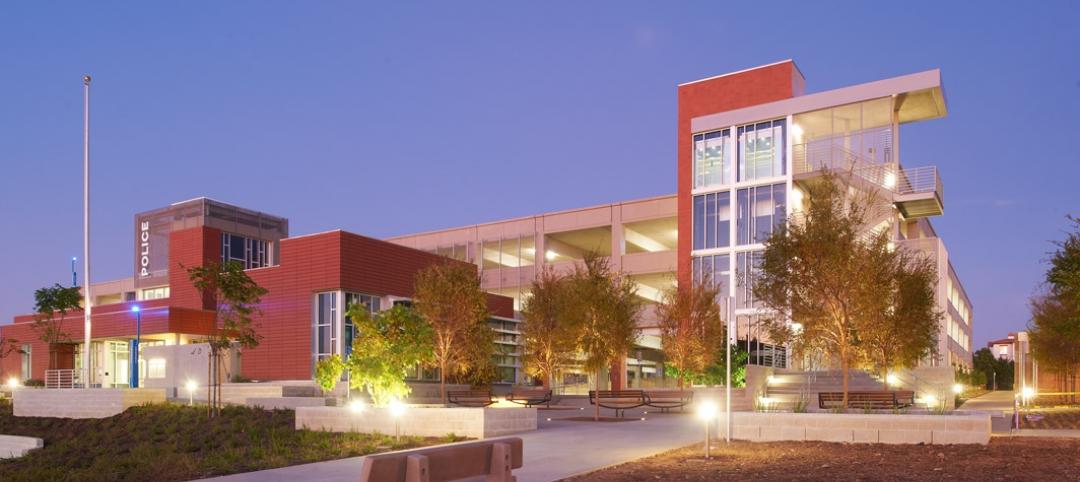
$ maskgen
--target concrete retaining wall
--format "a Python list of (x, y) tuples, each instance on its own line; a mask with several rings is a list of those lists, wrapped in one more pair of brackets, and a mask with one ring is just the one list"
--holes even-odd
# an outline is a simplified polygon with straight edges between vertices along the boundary
[(267, 409), (290, 409), (294, 410), (300, 407), (318, 407), (327, 406), (327, 399), (320, 397), (254, 397), (247, 398), (245, 404), (252, 407), (257, 407)]
[[(249, 398), (279, 398), (283, 396), (283, 388), (280, 384), (266, 383), (224, 383), (221, 387), (221, 396), (223, 403), (238, 405), (246, 405)], [(207, 400), (207, 387), (201, 385), (194, 393), (194, 400), (204, 402)], [(181, 400), (188, 396), (185, 390), (181, 390)]]
[(7, 435), (0, 435), (0, 459), (20, 457), (26, 454), (28, 451), (43, 447), (43, 439), (39, 438), (31, 437)]
[[(989, 415), (923, 415), (792, 413), (739, 412), (733, 414), (733, 435), (735, 439), (754, 441), (816, 441), (862, 443), (910, 444), (987, 444), (990, 438), (991, 424)], [(721, 414), (720, 420), (721, 434), (725, 423)]]
[(296, 428), (337, 432), (379, 433), (392, 435), (396, 433), (395, 421), (400, 422), (400, 434), (430, 437), (440, 437), (451, 433), (472, 438), (486, 438), (537, 430), (537, 410), (533, 408), (468, 408), (464, 407), (446, 408), (408, 408), (403, 416), (395, 419), (386, 408), (367, 407), (363, 412), (355, 413), (344, 407), (297, 407), (296, 412)]
[(102, 388), (80, 389), (32, 389), (25, 388), (14, 391), (13, 412), (15, 416), (35, 417), (79, 418), (104, 418), (114, 416), (133, 406), (165, 402), (165, 389), (158, 388), (116, 389)]

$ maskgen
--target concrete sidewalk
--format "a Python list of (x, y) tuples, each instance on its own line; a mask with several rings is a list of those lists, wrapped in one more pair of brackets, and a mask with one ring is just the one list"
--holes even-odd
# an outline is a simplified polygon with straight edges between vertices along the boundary
[[(583, 422), (558, 420), (562, 418), (591, 415), (590, 411), (540, 410), (539, 430), (516, 435), (524, 440), (524, 463), (522, 468), (513, 472), (519, 482), (548, 482), (645, 457), (702, 441), (704, 434), (702, 422), (692, 413), (651, 414), (645, 415), (640, 411), (627, 411), (627, 418), (646, 417), (644, 421), (639, 419), (625, 422)], [(210, 479), (216, 482), (295, 481), (357, 482), (364, 457), (350, 458), (233, 475)], [(605, 409), (603, 415), (610, 416), (610, 412)]]
[(1013, 409), (1014, 391), (1007, 391), (1000, 390), (989, 392), (979, 397), (967, 400), (957, 411), (972, 411), (991, 412), (1012, 413)]

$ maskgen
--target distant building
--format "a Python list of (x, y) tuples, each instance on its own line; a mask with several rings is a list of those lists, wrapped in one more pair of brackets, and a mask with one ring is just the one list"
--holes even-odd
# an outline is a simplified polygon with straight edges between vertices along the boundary
[(990, 349), (995, 358), (1011, 361), (1015, 361), (1015, 356), (1017, 333), (1011, 333), (1005, 338), (992, 341), (987, 344), (987, 348)]

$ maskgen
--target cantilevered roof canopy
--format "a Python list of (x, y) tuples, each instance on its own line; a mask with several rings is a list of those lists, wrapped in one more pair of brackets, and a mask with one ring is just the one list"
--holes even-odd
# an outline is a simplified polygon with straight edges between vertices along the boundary
[(806, 112), (879, 98), (895, 96), (900, 124), (943, 117), (948, 113), (939, 68), (927, 71), (866, 83), (822, 92), (803, 95), (764, 104), (693, 118), (691, 122), (691, 132), (700, 132)]

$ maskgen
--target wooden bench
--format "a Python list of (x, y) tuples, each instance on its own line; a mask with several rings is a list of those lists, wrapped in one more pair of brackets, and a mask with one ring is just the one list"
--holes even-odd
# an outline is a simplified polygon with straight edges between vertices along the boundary
[(497, 402), (490, 391), (484, 390), (463, 390), (461, 391), (448, 391), (447, 395), (449, 403), (460, 406), (471, 407), (486, 407)]
[(641, 407), (647, 405), (649, 400), (647, 395), (641, 390), (600, 390), (597, 398), (597, 391), (590, 390), (589, 397), (590, 404), (597, 405), (601, 407), (615, 410), (617, 418), (625, 416), (625, 410)]
[(537, 405), (544, 404), (550, 407), (550, 403), (552, 399), (552, 391), (541, 388), (512, 388), (510, 394), (506, 399), (508, 401), (530, 407)]
[[(846, 408), (871, 409), (891, 409), (900, 408), (897, 397), (897, 392), (891, 391), (849, 391)], [(818, 392), (819, 404), (819, 408), (826, 409), (843, 407), (843, 392)]]
[(511, 470), (523, 467), (523, 440), (517, 437), (509, 437), (462, 443), (366, 456), (363, 461), (360, 482), (442, 482), (484, 476), (486, 482), (516, 482)]
[(678, 408), (681, 410), (693, 401), (693, 391), (687, 390), (646, 390), (646, 405), (653, 408), (659, 408), (662, 413), (666, 413), (669, 409)]
[(898, 407), (901, 408), (910, 407), (914, 405), (915, 391), (895, 391), (896, 401)]

